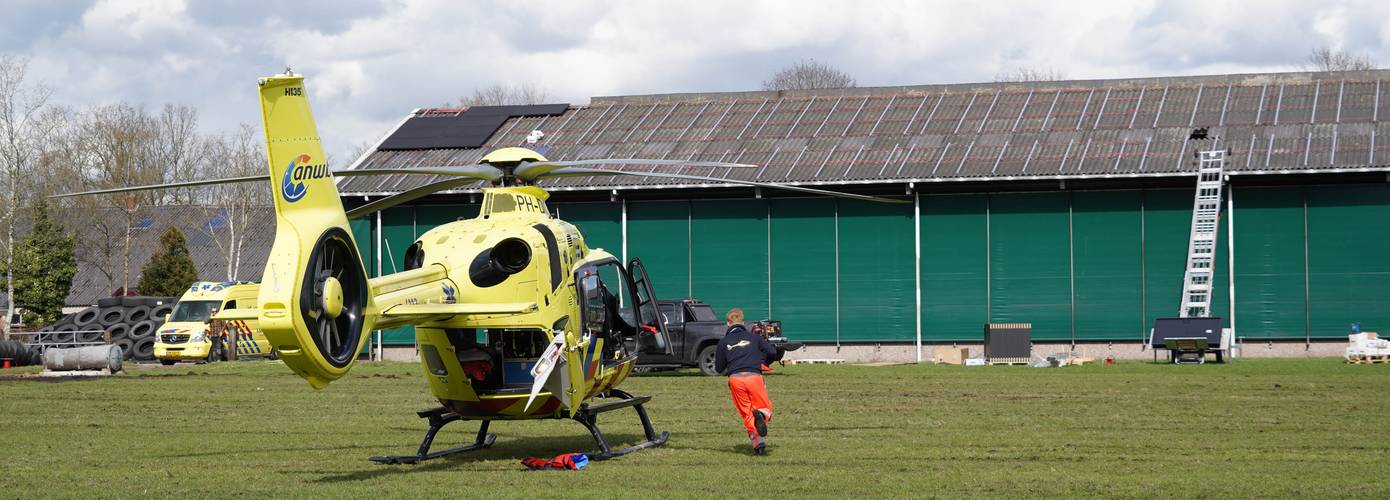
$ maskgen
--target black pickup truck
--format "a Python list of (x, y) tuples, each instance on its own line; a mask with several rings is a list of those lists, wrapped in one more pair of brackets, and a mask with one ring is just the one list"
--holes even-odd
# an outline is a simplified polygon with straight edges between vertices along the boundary
[[(727, 330), (725, 323), (713, 310), (711, 306), (694, 299), (658, 300), (657, 304), (670, 340), (672, 355), (642, 354), (638, 360), (638, 368), (646, 371), (687, 367), (698, 367), (706, 375), (719, 375), (715, 368), (715, 346)], [(778, 351), (778, 359), (786, 351), (793, 351), (802, 347), (802, 343), (789, 341), (782, 335), (781, 322), (772, 319), (748, 323), (750, 330), (765, 337)]]

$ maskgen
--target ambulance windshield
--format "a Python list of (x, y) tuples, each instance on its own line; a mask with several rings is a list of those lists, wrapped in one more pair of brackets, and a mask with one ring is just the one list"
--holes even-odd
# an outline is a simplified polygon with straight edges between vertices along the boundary
[(221, 302), (216, 300), (205, 300), (203, 301), (180, 301), (174, 309), (170, 317), (169, 322), (207, 322)]

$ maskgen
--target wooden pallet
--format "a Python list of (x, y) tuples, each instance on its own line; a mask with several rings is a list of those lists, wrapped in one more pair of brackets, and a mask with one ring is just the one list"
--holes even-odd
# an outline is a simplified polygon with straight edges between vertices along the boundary
[(994, 357), (987, 360), (987, 364), (992, 365), (1027, 365), (1031, 362), (1029, 358), (1021, 357)]
[(1346, 362), (1350, 364), (1390, 364), (1390, 356), (1384, 355), (1354, 355), (1346, 357)]

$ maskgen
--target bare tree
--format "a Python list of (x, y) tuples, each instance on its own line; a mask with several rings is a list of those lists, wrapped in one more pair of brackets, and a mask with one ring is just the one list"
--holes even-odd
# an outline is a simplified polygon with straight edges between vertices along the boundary
[[(44, 175), (28, 175), (21, 179), (20, 189), (29, 195), (30, 200), (43, 196), (47, 196), (71, 191), (73, 187), (72, 179), (81, 179), (82, 171), (79, 166), (83, 160), (80, 145), (73, 136), (75, 131), (74, 110), (62, 105), (48, 104), (35, 118), (36, 129), (44, 132), (35, 138), (34, 151), (38, 154), (33, 168)], [(62, 206), (50, 201), (50, 207), (56, 208)]]
[[(210, 202), (203, 208), (209, 215), (209, 222), (199, 229), (207, 233), (223, 255), (227, 280), (238, 280), (243, 247), (248, 234), (247, 229), (256, 211), (270, 205), (268, 185), (264, 182), (212, 185), (204, 198)], [(255, 127), (243, 123), (237, 133), (211, 136), (204, 139), (204, 155), (218, 175), (211, 178), (248, 176), (265, 173), (266, 159)]]
[[(110, 188), (154, 184), (159, 183), (164, 174), (163, 166), (155, 159), (158, 151), (158, 127), (155, 120), (142, 109), (124, 103), (95, 107), (88, 111), (83, 122), (82, 139), (89, 153), (88, 178), (95, 188)], [(163, 199), (159, 193), (148, 191), (105, 196), (106, 206), (125, 210), (126, 222), (122, 269), (122, 288), (128, 292), (130, 277), (131, 226), (136, 222), (140, 207), (150, 207)]]
[[(198, 113), (196, 109), (187, 105), (166, 104), (159, 116), (153, 118), (152, 124), (155, 141), (152, 145), (151, 159), (163, 172), (162, 178), (166, 182), (182, 182), (198, 180), (200, 175), (194, 156), (200, 138), (198, 134)], [(199, 191), (191, 188), (165, 190), (160, 194), (164, 203), (184, 205), (195, 203)]]
[(1327, 46), (1323, 46), (1311, 50), (1303, 66), (1305, 70), (1314, 71), (1361, 71), (1377, 69), (1377, 63), (1370, 55), (1355, 55), (1339, 49), (1333, 49)]
[(8, 340), (10, 336), (10, 325), (9, 316), (15, 311), (14, 298), (13, 258), (15, 217), (22, 193), (19, 189), (20, 179), (31, 171), (36, 159), (36, 144), (45, 133), (37, 127), (36, 119), (51, 95), (51, 89), (41, 85), (33, 85), (25, 82), (28, 63), (27, 59), (3, 54), (0, 58), (0, 171), (6, 178), (6, 186), (3, 217), (5, 235), (6, 315), (3, 322), (3, 337)]
[(799, 61), (774, 73), (772, 77), (762, 83), (762, 89), (767, 90), (791, 90), (845, 88), (851, 88), (856, 86), (856, 80), (848, 74), (828, 64), (811, 59)]
[(1011, 71), (1000, 73), (994, 77), (994, 82), (1019, 82), (1052, 81), (1064, 80), (1068, 77), (1059, 70), (1050, 66), (1044, 67), (1037, 67), (1021, 66)]
[(549, 98), (547, 92), (530, 83), (521, 83), (523, 84), (509, 85), (496, 84), (475, 90), (471, 96), (464, 96), (459, 99), (457, 107), (508, 105), (519, 105), (540, 104)]
[(345, 169), (349, 167), (365, 154), (370, 153), (376, 144), (375, 142), (364, 140), (353, 145), (342, 159), (343, 164), (339, 165), (334, 165), (334, 169)]
[[(40, 118), (54, 123), (42, 149), (44, 153), (36, 167), (47, 174), (27, 176), (32, 183), (29, 188), (33, 197), (98, 188), (91, 180), (96, 162), (92, 153), (96, 150), (87, 140), (89, 113), (75, 111), (64, 106), (50, 105)], [(125, 220), (106, 198), (95, 197), (78, 197), (54, 200), (54, 212), (62, 214), (61, 221), (75, 238), (74, 252), (80, 269), (98, 271), (104, 278), (103, 285), (83, 284), (87, 286), (104, 286), (109, 289), (119, 286), (115, 274), (120, 271), (121, 239), (126, 229)]]

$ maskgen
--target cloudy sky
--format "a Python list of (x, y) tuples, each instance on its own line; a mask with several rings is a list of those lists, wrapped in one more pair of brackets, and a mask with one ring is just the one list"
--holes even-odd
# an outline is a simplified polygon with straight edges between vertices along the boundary
[(1390, 1), (1156, 1), (815, 1), (703, 0), (698, 2), (573, 0), (567, 1), (349, 0), (306, 2), (255, 0), (0, 0), (0, 52), (31, 57), (31, 78), (55, 87), (55, 102), (76, 106), (126, 101), (155, 111), (166, 103), (191, 104), (200, 110), (203, 130), (220, 131), (258, 120), (254, 81), (289, 66), (306, 77), (329, 154), (341, 157), (357, 143), (376, 140), (413, 108), (442, 105), (490, 84), (533, 83), (557, 102), (587, 103), (590, 96), (676, 92), (755, 90), (775, 69), (805, 57), (827, 62), (855, 76), (861, 86), (898, 85), (987, 81), (1016, 67), (1053, 68), (1071, 78), (1104, 78), (1298, 70), (1311, 48), (1326, 45), (1390, 62)]

